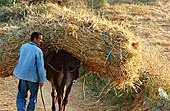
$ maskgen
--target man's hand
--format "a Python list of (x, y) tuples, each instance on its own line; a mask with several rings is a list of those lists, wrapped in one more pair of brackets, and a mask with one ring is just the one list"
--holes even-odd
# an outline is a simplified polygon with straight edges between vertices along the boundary
[(43, 83), (39, 83), (39, 86), (40, 88), (43, 87)]

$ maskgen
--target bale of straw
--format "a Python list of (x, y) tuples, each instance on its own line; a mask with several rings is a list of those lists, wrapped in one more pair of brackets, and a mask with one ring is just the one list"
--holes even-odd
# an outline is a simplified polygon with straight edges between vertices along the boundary
[[(12, 30), (11, 31), (9, 27), (3, 30), (6, 30), (7, 34), (3, 34), (7, 39), (1, 46), (2, 60), (0, 63), (0, 76), (6, 76), (11, 75), (14, 68), (17, 62), (17, 57), (18, 51), (21, 45), (29, 41), (29, 37), (31, 32), (35, 31), (39, 31), (43, 33), (44, 38), (44, 42), (41, 46), (45, 56), (53, 51), (57, 51), (62, 49), (67, 51), (71, 53), (82, 62), (83, 67), (88, 70), (108, 77), (117, 85), (122, 87), (125, 86), (130, 86), (134, 87), (138, 80), (140, 71), (139, 72), (140, 56), (138, 50), (139, 42), (135, 40), (134, 36), (119, 26), (110, 22), (106, 20), (103, 20), (93, 15), (91, 15), (86, 11), (73, 11), (69, 9), (65, 8), (61, 8), (55, 5), (51, 4), (46, 4), (44, 5), (27, 7), (29, 6), (23, 6), (19, 9), (25, 10), (28, 16), (24, 16), (24, 22), (19, 22), (21, 23)], [(13, 11), (15, 11), (15, 7), (13, 7)], [(2, 27), (0, 31), (2, 32)]]

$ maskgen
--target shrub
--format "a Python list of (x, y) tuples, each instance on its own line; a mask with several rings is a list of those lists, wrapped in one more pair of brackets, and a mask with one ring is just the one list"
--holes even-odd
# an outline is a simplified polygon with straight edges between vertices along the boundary
[(1, 6), (7, 5), (14, 4), (21, 1), (22, 0), (0, 0), (0, 6)]

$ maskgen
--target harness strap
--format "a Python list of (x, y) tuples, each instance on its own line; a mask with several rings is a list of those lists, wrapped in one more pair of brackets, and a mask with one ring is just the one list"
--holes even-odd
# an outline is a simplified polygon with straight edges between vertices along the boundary
[[(52, 70), (53, 69), (55, 72), (59, 73), (57, 72), (61, 72), (57, 70), (50, 64), (48, 64)], [(77, 67), (75, 68), (69, 72), (71, 72), (71, 73), (77, 70)]]
[(50, 67), (52, 69), (56, 72), (61, 72), (57, 70), (52, 66), (53, 65), (48, 64)]

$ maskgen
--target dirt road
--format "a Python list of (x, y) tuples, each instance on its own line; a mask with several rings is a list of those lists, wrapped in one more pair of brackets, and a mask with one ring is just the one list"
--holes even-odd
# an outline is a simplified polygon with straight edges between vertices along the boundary
[[(67, 107), (67, 111), (112, 111), (112, 108), (107, 108), (109, 107), (105, 106), (101, 103), (91, 104), (97, 100), (93, 97), (92, 98), (92, 94), (86, 87), (86, 99), (83, 99), (82, 83), (79, 81), (73, 85), (71, 93), (69, 97), (69, 102)], [(9, 77), (4, 79), (0, 78), (0, 111), (16, 111), (16, 107), (15, 105), (17, 90), (18, 79), (17, 79), (13, 77)], [(43, 86), (43, 93), (45, 101), (45, 106), (46, 104), (47, 111), (50, 111), (51, 109), (51, 86), (49, 82), (47, 81), (45, 84), (44, 88)], [(42, 102), (40, 96), (40, 92), (39, 94), (38, 101), (36, 109), (36, 111), (44, 111), (43, 108)]]

